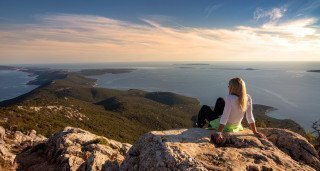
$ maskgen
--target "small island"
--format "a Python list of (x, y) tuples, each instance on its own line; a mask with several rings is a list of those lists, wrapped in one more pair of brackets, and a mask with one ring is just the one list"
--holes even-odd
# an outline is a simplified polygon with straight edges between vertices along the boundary
[(0, 65), (0, 71), (5, 70), (16, 70), (20, 68), (18, 67), (8, 66), (4, 66)]
[(320, 73), (320, 70), (307, 70), (307, 72), (311, 72)]
[(199, 63), (191, 63), (189, 64), (184, 64), (187, 65), (196, 65), (194, 66), (201, 65), (199, 66), (205, 65), (209, 65), (211, 64)]
[(258, 70), (260, 69), (252, 68), (227, 68), (213, 67), (215, 68), (211, 68), (209, 69), (222, 70), (242, 70), (253, 71)]
[(187, 66), (180, 66), (182, 67), (178, 67), (176, 68), (185, 69), (193, 69), (193, 67)]
[(211, 64), (201, 63), (186, 63), (184, 64), (171, 64), (174, 66), (206, 66)]
[(119, 68), (120, 69), (116, 68), (115, 69), (111, 68), (113, 69), (84, 69), (79, 72), (79, 73), (83, 75), (88, 76), (103, 75), (108, 73), (113, 74), (117, 74), (128, 73), (133, 71), (137, 69)]

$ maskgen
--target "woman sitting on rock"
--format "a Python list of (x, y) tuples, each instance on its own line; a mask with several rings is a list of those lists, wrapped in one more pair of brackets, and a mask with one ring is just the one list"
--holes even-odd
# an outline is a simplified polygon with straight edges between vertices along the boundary
[(255, 122), (252, 111), (252, 100), (250, 96), (246, 93), (246, 89), (245, 82), (240, 78), (234, 78), (229, 81), (229, 94), (224, 101), (224, 99), (220, 97), (217, 100), (213, 112), (209, 106), (205, 105), (200, 109), (198, 117), (197, 125), (202, 128), (205, 124), (207, 120), (209, 123), (208, 127), (217, 130), (217, 133), (212, 137), (215, 143), (219, 144), (223, 142), (223, 138), (222, 133), (223, 131), (228, 132), (237, 132), (243, 130), (241, 123), (245, 113), (247, 121), (250, 125), (250, 129), (252, 130), (255, 135), (261, 138), (265, 138), (265, 136), (257, 131), (255, 124)]

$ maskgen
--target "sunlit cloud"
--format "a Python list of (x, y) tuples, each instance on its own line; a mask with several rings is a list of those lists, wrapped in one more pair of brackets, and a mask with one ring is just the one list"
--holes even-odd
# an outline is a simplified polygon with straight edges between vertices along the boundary
[(273, 20), (256, 27), (248, 26), (239, 26), (228, 29), (224, 29), (193, 27), (187, 27), (179, 25), (163, 25), (160, 21), (147, 18), (141, 18), (141, 22), (137, 23), (119, 20), (99, 16), (85, 15), (55, 14), (53, 15), (40, 15), (36, 17), (38, 21), (34, 24), (4, 25), (0, 26), (0, 52), (1, 63), (44, 63), (51, 62), (55, 63), (80, 62), (151, 61), (266, 61), (289, 60), (295, 61), (304, 60), (320, 60), (320, 39), (319, 28), (312, 26), (318, 21), (314, 18), (305, 18), (281, 23), (275, 19), (281, 16), (277, 14), (269, 19)]
[(289, 39), (300, 37), (305, 38), (306, 36), (310, 36), (315, 38), (319, 38), (318, 37), (317, 33), (318, 29), (314, 27), (311, 26), (316, 23), (317, 20), (314, 18), (303, 18), (305, 19), (300, 19), (288, 22), (280, 23), (269, 22), (264, 24), (260, 27), (252, 27), (240, 26), (237, 28), (244, 30), (248, 30), (261, 33), (275, 34), (283, 36), (287, 36), (288, 40)]

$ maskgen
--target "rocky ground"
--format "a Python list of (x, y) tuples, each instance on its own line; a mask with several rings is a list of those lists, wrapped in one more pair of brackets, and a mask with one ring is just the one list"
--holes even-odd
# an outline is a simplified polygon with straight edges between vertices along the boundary
[[(130, 144), (125, 144), (96, 135), (78, 128), (68, 127), (52, 136), (48, 139), (40, 135), (36, 135), (35, 130), (26, 135), (16, 131), (11, 138), (12, 133), (6, 132), (4, 135), (5, 130), (1, 127), (1, 132), (2, 144), (0, 144), (0, 158), (2, 162), (1, 165), (0, 170), (37, 170), (41, 171), (46, 170), (112, 170), (119, 170), (119, 167), (123, 160), (125, 155), (131, 146)], [(21, 147), (20, 150), (16, 150), (17, 147)]]
[(130, 144), (122, 143), (96, 135), (84, 130), (78, 128), (68, 127), (48, 138), (38, 135), (34, 130), (24, 134), (18, 131), (12, 132), (4, 129), (0, 126), (0, 170), (92, 170), (320, 170), (320, 164), (319, 157), (316, 150), (305, 138), (298, 134), (284, 129), (266, 128), (259, 129), (267, 136), (268, 140), (256, 138), (249, 129), (238, 133), (232, 133), (224, 134), (227, 140), (224, 146), (217, 146), (211, 143), (209, 138), (213, 131), (209, 130), (196, 128), (161, 131), (155, 131), (145, 134), (138, 139), (132, 147)]
[(46, 141), (47, 138), (41, 135), (39, 135), (33, 130), (25, 134), (19, 131), (14, 132), (6, 130), (2, 127), (0, 127), (0, 170), (14, 170), (17, 168), (17, 164), (15, 160), (17, 156), (17, 154), (21, 153), (23, 150), (27, 150), (29, 148), (37, 145)]
[(184, 129), (164, 131), (156, 131), (145, 134), (137, 141), (129, 151), (121, 167), (122, 170), (213, 170), (320, 170), (320, 162), (318, 158), (317, 153), (313, 146), (307, 142), (307, 140), (300, 135), (284, 129), (260, 129), (269, 139), (259, 139), (252, 135), (251, 130), (247, 130), (237, 133), (233, 133), (226, 135), (227, 140), (225, 146), (221, 147), (215, 145), (211, 143), (209, 138), (213, 131), (195, 128), (190, 129)]

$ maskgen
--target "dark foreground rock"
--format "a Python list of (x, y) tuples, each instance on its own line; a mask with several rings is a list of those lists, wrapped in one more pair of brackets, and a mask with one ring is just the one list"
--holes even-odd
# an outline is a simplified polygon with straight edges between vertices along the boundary
[(23, 170), (34, 170), (32, 171), (41, 170), (89, 170), (119, 170), (119, 167), (123, 160), (126, 153), (132, 145), (122, 143), (99, 136), (78, 128), (67, 127), (62, 131), (55, 134), (47, 140), (47, 142), (40, 144), (28, 150), (23, 152), (16, 157), (16, 160), (18, 164), (18, 169)]
[(45, 137), (36, 133), (37, 132), (33, 130), (25, 134), (19, 131), (14, 131), (16, 132), (6, 130), (2, 127), (0, 125), (0, 170), (16, 170), (17, 166), (16, 160), (16, 154), (21, 152), (21, 151), (25, 150), (42, 143), (46, 141)]
[(320, 170), (320, 163), (316, 151), (311, 144), (308, 143), (306, 139), (299, 135), (290, 131), (282, 129), (261, 129), (261, 132), (265, 133), (269, 140), (256, 138), (249, 129), (238, 133), (231, 133), (226, 135), (227, 141), (224, 147), (218, 147), (211, 143), (209, 137), (214, 131), (195, 128), (185, 129), (165, 131), (153, 131), (142, 136), (132, 147), (129, 151), (121, 167), (121, 170), (212, 170)]

